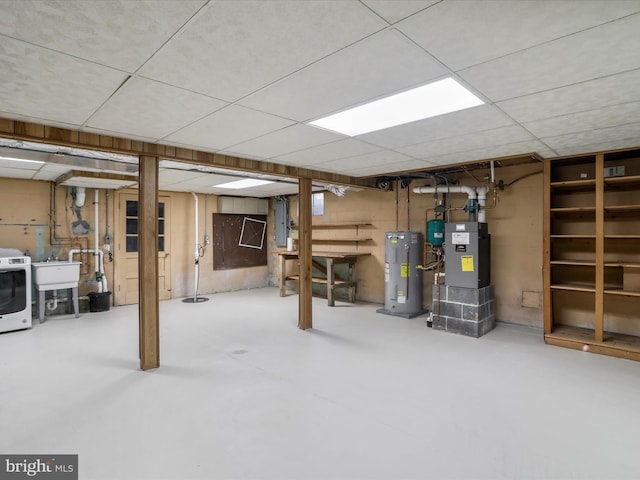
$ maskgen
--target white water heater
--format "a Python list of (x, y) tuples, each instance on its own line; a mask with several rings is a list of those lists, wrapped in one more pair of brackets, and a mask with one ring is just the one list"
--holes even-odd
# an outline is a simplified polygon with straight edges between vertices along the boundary
[(385, 269), (384, 273), (385, 285), (385, 299), (384, 308), (378, 310), (378, 312), (410, 318), (424, 312), (422, 305), (422, 272), (416, 268), (421, 265), (423, 254), (423, 237), (420, 232), (406, 231), (398, 231), (385, 233)]

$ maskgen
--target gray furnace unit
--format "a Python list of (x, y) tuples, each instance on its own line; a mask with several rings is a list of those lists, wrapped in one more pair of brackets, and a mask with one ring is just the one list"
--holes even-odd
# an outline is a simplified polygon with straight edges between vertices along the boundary
[(446, 274), (445, 283), (449, 286), (462, 287), (478, 289), (490, 285), (490, 237), (486, 223), (470, 222), (452, 222), (445, 224), (445, 249), (446, 255), (445, 266)]
[(385, 300), (384, 307), (376, 312), (410, 318), (424, 313), (422, 306), (422, 272), (416, 269), (422, 262), (424, 244), (422, 233), (410, 231), (398, 231), (385, 233)]

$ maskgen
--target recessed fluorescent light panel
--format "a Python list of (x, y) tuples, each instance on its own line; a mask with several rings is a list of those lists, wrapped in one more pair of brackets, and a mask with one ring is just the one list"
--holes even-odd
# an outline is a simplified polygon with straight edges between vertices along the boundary
[(33, 160), (18, 158), (10, 157), (0, 156), (0, 161), (22, 162), (26, 163), (41, 164), (45, 163), (43, 161)]
[(213, 185), (214, 189), (215, 188), (240, 189), (254, 187), (267, 184), (273, 183), (275, 182), (265, 180), (253, 179), (242, 179), (244, 180), (239, 180), (231, 182), (221, 184)]
[(311, 125), (350, 136), (355, 136), (444, 114), (484, 104), (485, 103), (452, 78), (448, 78), (397, 94), (332, 115), (308, 123)]

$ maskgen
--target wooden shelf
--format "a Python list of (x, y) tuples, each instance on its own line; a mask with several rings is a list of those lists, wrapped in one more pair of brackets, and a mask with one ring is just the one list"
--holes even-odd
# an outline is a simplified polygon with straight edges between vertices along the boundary
[(552, 333), (545, 334), (545, 341), (547, 344), (602, 354), (639, 361), (640, 361), (640, 337), (608, 332), (604, 332), (604, 338), (602, 342), (595, 340), (595, 334), (594, 330), (583, 328), (559, 325), (554, 327)]
[(312, 229), (336, 229), (343, 228), (356, 227), (371, 226), (371, 223), (336, 223), (334, 224), (316, 224), (312, 225)]
[(619, 205), (605, 206), (603, 210), (607, 213), (621, 213), (630, 212), (628, 213), (640, 212), (640, 204), (634, 204), (632, 205)]
[(580, 266), (595, 267), (595, 262), (591, 261), (586, 261), (564, 260), (552, 260), (549, 264), (555, 265), (559, 265)]
[(551, 208), (550, 211), (551, 213), (562, 214), (568, 214), (587, 213), (591, 214), (591, 213), (595, 214), (596, 208), (595, 206), (584, 206), (582, 207), (567, 207)]
[(597, 237), (594, 235), (581, 235), (583, 234), (578, 235), (558, 234), (553, 234), (549, 236), (552, 238), (561, 239), (565, 239), (569, 240), (574, 239), (594, 239)]
[[(640, 325), (629, 320), (636, 318), (640, 303), (640, 170), (640, 148), (626, 151), (603, 152), (581, 157), (546, 160), (544, 164), (544, 269), (544, 321), (545, 341), (551, 344), (640, 361)], [(604, 177), (605, 168), (620, 166), (633, 175), (618, 177)], [(606, 332), (607, 328), (636, 334), (628, 335)], [(587, 175), (596, 179), (572, 180)], [(589, 329), (567, 325), (592, 325)], [(566, 232), (581, 232), (571, 236)]]
[(631, 297), (640, 297), (640, 292), (620, 289), (605, 289), (604, 292), (606, 294), (616, 295), (620, 296)]
[(631, 185), (636, 184), (640, 185), (640, 175), (630, 175), (632, 176), (610, 177), (604, 178), (604, 182), (605, 186), (626, 185)]
[(591, 293), (595, 293), (595, 286), (584, 284), (553, 284), (549, 287), (554, 290), (577, 291)]
[(568, 189), (577, 190), (583, 187), (595, 187), (596, 183), (595, 179), (585, 179), (581, 180), (562, 181), (554, 182), (550, 182), (551, 189)]
[(633, 268), (640, 268), (640, 263), (636, 262), (615, 261), (613, 262), (605, 262), (604, 265), (606, 267), (614, 267)]
[(314, 243), (332, 243), (337, 242), (335, 243), (342, 242), (366, 242), (374, 240), (370, 237), (357, 237), (352, 237), (328, 238), (313, 238), (312, 241)]
[[(345, 280), (335, 279), (333, 284), (337, 287), (349, 287), (354, 286), (357, 282)], [(328, 282), (327, 278), (316, 277), (312, 277), (312, 283), (327, 284)], [(286, 276), (286, 280), (290, 280), (299, 281), (299, 275)]]

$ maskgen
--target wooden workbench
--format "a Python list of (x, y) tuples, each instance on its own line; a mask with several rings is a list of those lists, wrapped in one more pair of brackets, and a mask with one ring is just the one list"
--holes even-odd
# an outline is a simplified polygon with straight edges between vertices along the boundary
[[(311, 282), (327, 284), (327, 297), (329, 306), (335, 306), (335, 288), (348, 288), (348, 301), (355, 304), (356, 298), (356, 291), (357, 283), (355, 273), (355, 265), (358, 258), (371, 255), (370, 253), (354, 252), (325, 252), (313, 251), (312, 257), (326, 258), (326, 268), (320, 263), (313, 261), (313, 266), (317, 269), (326, 274), (326, 278), (313, 277)], [(286, 260), (299, 258), (299, 251), (276, 251), (275, 254), (279, 256), (279, 277), (280, 297), (286, 296), (286, 280), (293, 280), (299, 281), (299, 275), (287, 275), (286, 270)], [(336, 278), (335, 271), (335, 264), (348, 264), (348, 279), (343, 279)]]

